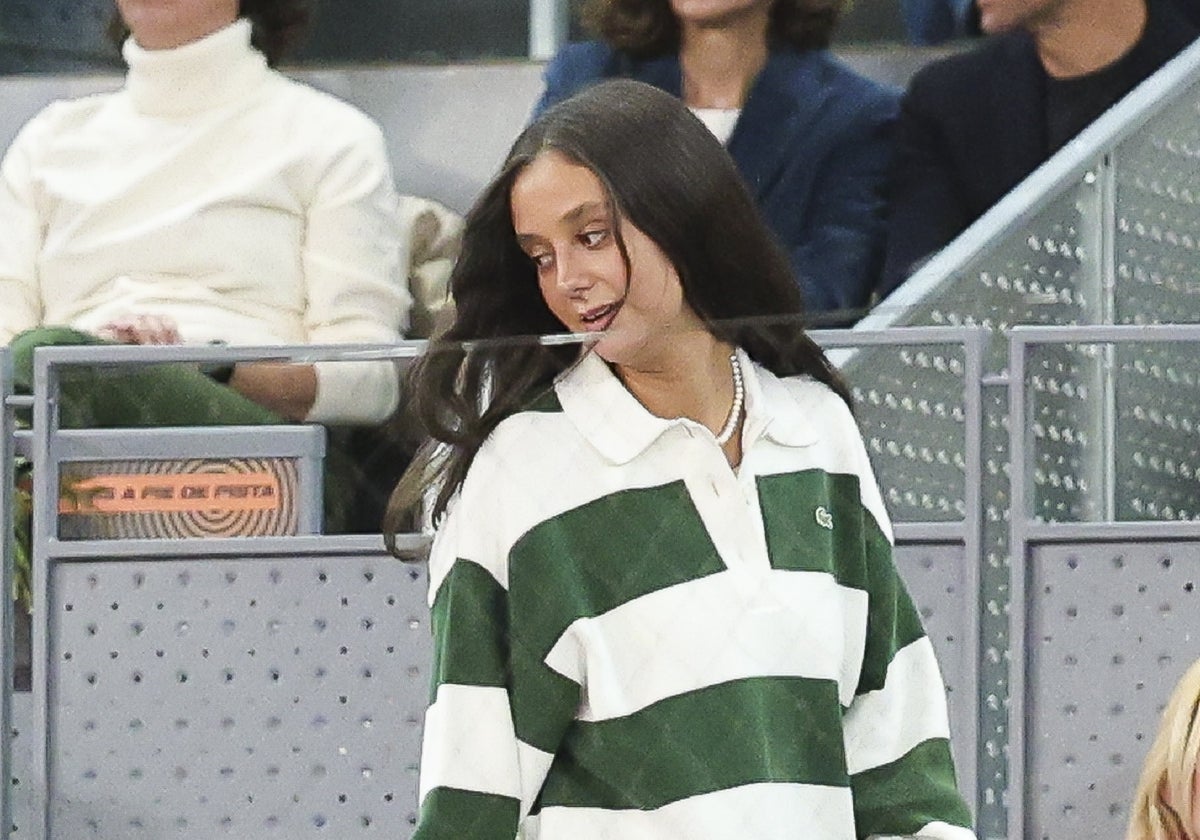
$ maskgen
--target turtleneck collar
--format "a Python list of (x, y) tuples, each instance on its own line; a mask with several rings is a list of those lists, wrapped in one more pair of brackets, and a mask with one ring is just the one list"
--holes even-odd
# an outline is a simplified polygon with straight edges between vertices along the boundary
[(251, 25), (248, 20), (240, 19), (232, 24), (199, 40), (171, 49), (147, 50), (137, 45), (131, 36), (123, 45), (123, 55), (129, 67), (125, 86), (139, 112), (157, 116), (178, 116), (201, 112), (242, 97), (263, 83), (269, 72), (263, 55), (251, 46)]

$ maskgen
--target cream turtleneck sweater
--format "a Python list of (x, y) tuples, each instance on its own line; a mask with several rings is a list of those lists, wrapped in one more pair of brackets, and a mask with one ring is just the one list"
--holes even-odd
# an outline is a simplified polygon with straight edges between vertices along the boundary
[[(125, 86), (117, 92), (52, 104), (22, 128), (0, 167), (0, 343), (8, 343), (18, 332), (42, 325), (67, 325), (89, 332), (122, 315), (151, 314), (173, 317), (186, 343), (221, 341), (237, 345), (394, 342), (405, 325), (410, 301), (401, 281), (402, 245), (396, 218), (396, 198), (382, 134), (375, 123), (348, 104), (272, 72), (250, 42), (250, 23), (242, 20), (205, 38), (173, 50), (147, 51), (128, 40), (123, 51), (129, 67)], [(318, 392), (308, 420), (368, 423), (384, 418), (397, 404), (397, 379), (390, 363), (318, 363)]]

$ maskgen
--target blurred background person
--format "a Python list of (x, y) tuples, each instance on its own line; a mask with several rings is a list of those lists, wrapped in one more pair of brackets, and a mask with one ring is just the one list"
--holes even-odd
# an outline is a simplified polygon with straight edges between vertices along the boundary
[[(304, 30), (309, 10), (300, 0), (118, 0), (119, 21), (131, 34), (122, 47), (129, 73), (117, 92), (52, 104), (32, 119), (13, 142), (0, 169), (0, 340), (13, 348), (18, 386), (31, 387), (32, 352), (37, 346), (108, 341), (131, 344), (278, 344), (396, 342), (406, 321), (410, 298), (399, 277), (402, 258), (396, 194), (381, 132), (372, 120), (342, 101), (285, 78), (271, 67)], [(390, 362), (299, 364), (249, 363), (203, 373), (181, 366), (139, 367), (120, 377), (82, 372), (64, 383), (63, 419), (68, 425), (137, 426), (275, 423), (285, 421), (373, 424), (389, 416), (398, 401), (398, 380)]]
[(1146, 758), (1131, 810), (1131, 817), (1126, 840), (1200, 840), (1200, 659), (1188, 670), (1175, 688), (1163, 712), (1157, 735)]
[(545, 91), (536, 112), (603, 78), (624, 77), (646, 82), (681, 98), (728, 148), (768, 224), (788, 252), (809, 313), (819, 323), (852, 323), (866, 306), (875, 287), (884, 247), (883, 186), (891, 157), (891, 130), (897, 107), (897, 93), (851, 71), (826, 50), (842, 9), (842, 0), (589, 0), (584, 7), (584, 24), (602, 40), (567, 45), (545, 69)]
[(1196, 38), (1197, 31), (1176, 6), (1195, 0), (977, 0), (981, 29), (994, 36), (970, 51), (937, 61), (917, 71), (903, 99), (889, 199), (889, 227), (882, 293), (892, 291), (930, 256), (957, 236), (1066, 143)]

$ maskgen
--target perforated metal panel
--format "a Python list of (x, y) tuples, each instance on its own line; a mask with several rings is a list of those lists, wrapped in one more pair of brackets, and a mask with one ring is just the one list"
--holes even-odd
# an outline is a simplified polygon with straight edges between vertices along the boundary
[(1144, 756), (1157, 729), (1158, 717), (1174, 684), (1200, 652), (1200, 543), (1154, 544), (1129, 543), (1108, 545), (1053, 545), (1036, 547), (1030, 555), (1027, 589), (1026, 765), (1024, 837), (1034, 840), (1076, 840), (1083, 837), (1123, 838), (1128, 808)]
[(890, 514), (895, 521), (908, 522), (961, 521), (967, 513), (964, 384), (966, 365), (963, 345), (931, 344), (873, 349), (853, 358), (841, 370), (851, 385), (856, 415)]
[[(1086, 225), (1093, 222), (1084, 215), (1097, 208), (1099, 187), (1093, 174), (1061, 186), (1037, 214), (1015, 226), (1012, 232), (991, 244), (987, 251), (955, 270), (953, 282), (902, 313), (904, 325), (981, 326), (999, 333), (1016, 324), (1072, 324), (1090, 321), (1088, 312), (1098, 312), (1099, 302), (1090, 285), (1096, 281), (1087, 274), (1096, 253), (1088, 250)], [(998, 336), (985, 363), (988, 370), (1002, 371), (1006, 363), (1006, 346)]]
[(1117, 323), (1192, 323), (1200, 318), (1200, 126), (1200, 90), (1193, 85), (1137, 133), (1119, 145), (1115, 153), (1115, 268), (1119, 291), (1115, 298)]
[(917, 607), (926, 630), (935, 650), (945, 684), (950, 713), (951, 743), (961, 788), (968, 797), (974, 782), (975, 755), (977, 747), (977, 708), (976, 704), (977, 672), (973, 625), (976, 620), (975, 588), (969, 574), (963, 546), (897, 545), (894, 556), (896, 564)]
[(11, 745), (11, 765), (8, 777), (10, 801), (10, 837), (20, 840), (32, 836), (30, 828), (39, 803), (44, 801), (40, 790), (31, 782), (28, 773), (33, 764), (33, 751), (36, 739), (34, 734), (32, 697), (28, 692), (22, 692), (12, 696)]
[(415, 816), (420, 724), (428, 696), (430, 647), (423, 569), (385, 557), (323, 557), (319, 558), (57, 563), (53, 569), (49, 661), (49, 789), (51, 838), (153, 838), (406, 836)]

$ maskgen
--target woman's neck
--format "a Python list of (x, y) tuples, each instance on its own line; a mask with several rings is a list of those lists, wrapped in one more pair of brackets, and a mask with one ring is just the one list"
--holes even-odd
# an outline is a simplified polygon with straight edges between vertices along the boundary
[(665, 418), (686, 417), (707, 427), (715, 433), (726, 424), (734, 398), (734, 384), (730, 357), (735, 351), (731, 345), (704, 331), (695, 337), (673, 342), (669, 356), (652, 365), (616, 366), (617, 375), (628, 389), (651, 414)]
[(768, 60), (767, 32), (770, 16), (765, 12), (728, 21), (719, 27), (706, 27), (684, 23), (681, 35), (680, 60), (682, 72), (683, 100), (689, 107), (731, 109), (741, 108), (752, 84)]
[(126, 41), (123, 51), (129, 67), (126, 86), (135, 108), (141, 113), (162, 116), (180, 116), (203, 112), (243, 97), (253, 96), (269, 75), (263, 55), (251, 46), (251, 23), (242, 19), (202, 39), (173, 49), (145, 50), (131, 38)]

